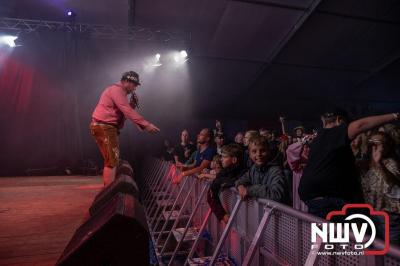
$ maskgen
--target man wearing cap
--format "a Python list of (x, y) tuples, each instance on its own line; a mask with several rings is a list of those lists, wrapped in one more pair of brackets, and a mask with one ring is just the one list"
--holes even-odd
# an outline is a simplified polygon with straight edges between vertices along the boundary
[(298, 191), (301, 199), (307, 205), (309, 213), (325, 219), (327, 214), (331, 211), (337, 210), (341, 210), (344, 205), (348, 203), (356, 203), (362, 201), (361, 185), (350, 143), (359, 134), (382, 125), (399, 119), (399, 113), (395, 113), (383, 115), (366, 117), (347, 124), (347, 113), (343, 110), (335, 108), (320, 116), (324, 127), (310, 145), (310, 150), (309, 159), (301, 178)]
[[(99, 147), (104, 160), (103, 176), (104, 186), (108, 186), (115, 178), (116, 170), (119, 160), (119, 143), (118, 139), (119, 131), (123, 126), (125, 119), (131, 120), (140, 129), (152, 133), (156, 133), (160, 131), (157, 127), (143, 118), (135, 109), (138, 105), (138, 99), (135, 93), (137, 86), (140, 85), (139, 76), (135, 71), (130, 71), (123, 74), (120, 82), (112, 85), (104, 90), (96, 107), (92, 115), (92, 120), (90, 125), (91, 133)], [(128, 101), (128, 95), (130, 95), (130, 101)]]

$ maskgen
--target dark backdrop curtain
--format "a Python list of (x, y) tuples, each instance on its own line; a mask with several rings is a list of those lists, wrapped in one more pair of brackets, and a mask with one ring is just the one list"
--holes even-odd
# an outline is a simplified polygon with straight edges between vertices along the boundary
[(0, 67), (0, 109), (1, 120), (0, 129), (2, 142), (1, 147), (0, 160), (1, 164), (0, 171), (0, 176), (17, 175), (23, 175), (28, 168), (42, 168), (55, 167), (62, 168), (68, 165), (73, 165), (83, 158), (83, 154), (81, 124), (79, 120), (79, 105), (77, 97), (77, 91), (74, 86), (73, 74), (77, 71), (72, 64), (74, 61), (69, 60), (72, 45), (63, 38), (57, 38), (57, 36), (48, 36), (44, 35), (34, 36), (21, 47), (17, 47), (12, 50), (4, 47), (0, 50), (2, 61)]

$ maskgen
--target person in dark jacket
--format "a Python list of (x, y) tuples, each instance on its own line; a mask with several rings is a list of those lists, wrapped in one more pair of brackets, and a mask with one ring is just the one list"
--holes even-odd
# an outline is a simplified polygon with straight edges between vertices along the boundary
[(246, 199), (248, 197), (253, 197), (270, 199), (278, 202), (287, 203), (288, 201), (288, 190), (282, 170), (278, 164), (270, 162), (270, 151), (267, 138), (261, 136), (257, 136), (249, 140), (249, 153), (250, 157), (253, 162), (253, 166), (243, 175), (236, 181), (236, 186), (242, 199)]
[(301, 178), (298, 190), (301, 200), (307, 205), (309, 213), (322, 218), (326, 219), (329, 212), (341, 210), (347, 204), (363, 202), (361, 182), (355, 159), (351, 147), (351, 141), (355, 139), (358, 135), (386, 123), (399, 120), (400, 114), (396, 113), (366, 117), (348, 123), (349, 119), (346, 111), (338, 107), (327, 110), (321, 117), (323, 125), (323, 129), (319, 131), (317, 136), (310, 145), (310, 152), (308, 162)]
[(221, 161), (223, 169), (218, 173), (216, 177), (211, 184), (207, 196), (207, 200), (209, 205), (213, 212), (216, 216), (218, 220), (227, 223), (229, 219), (229, 216), (226, 211), (223, 207), (220, 200), (219, 195), (221, 190), (234, 186), (236, 181), (241, 174), (243, 174), (244, 169), (243, 156), (243, 149), (239, 144), (234, 143), (223, 146), (221, 151), (222, 155)]

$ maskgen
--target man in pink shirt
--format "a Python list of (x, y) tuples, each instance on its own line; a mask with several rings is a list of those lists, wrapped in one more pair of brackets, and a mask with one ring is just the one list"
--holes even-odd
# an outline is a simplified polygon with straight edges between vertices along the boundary
[[(152, 133), (156, 133), (161, 130), (143, 118), (135, 109), (138, 105), (138, 99), (135, 93), (137, 86), (140, 85), (139, 76), (135, 71), (130, 71), (123, 74), (120, 82), (112, 85), (104, 90), (96, 107), (92, 115), (92, 121), (90, 125), (91, 133), (98, 145), (104, 159), (104, 165), (103, 174), (104, 186), (107, 186), (114, 180), (119, 160), (119, 143), (118, 139), (119, 131), (123, 126), (125, 119), (128, 119), (135, 123), (139, 129)], [(130, 95), (130, 101), (128, 101), (128, 95)]]

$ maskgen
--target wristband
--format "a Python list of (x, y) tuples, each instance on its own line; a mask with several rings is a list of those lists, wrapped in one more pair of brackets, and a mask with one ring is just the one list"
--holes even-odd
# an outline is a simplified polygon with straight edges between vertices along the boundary
[(396, 113), (391, 114), (394, 116), (394, 120), (397, 120), (395, 121), (399, 120), (400, 116), (400, 115), (398, 112)]

